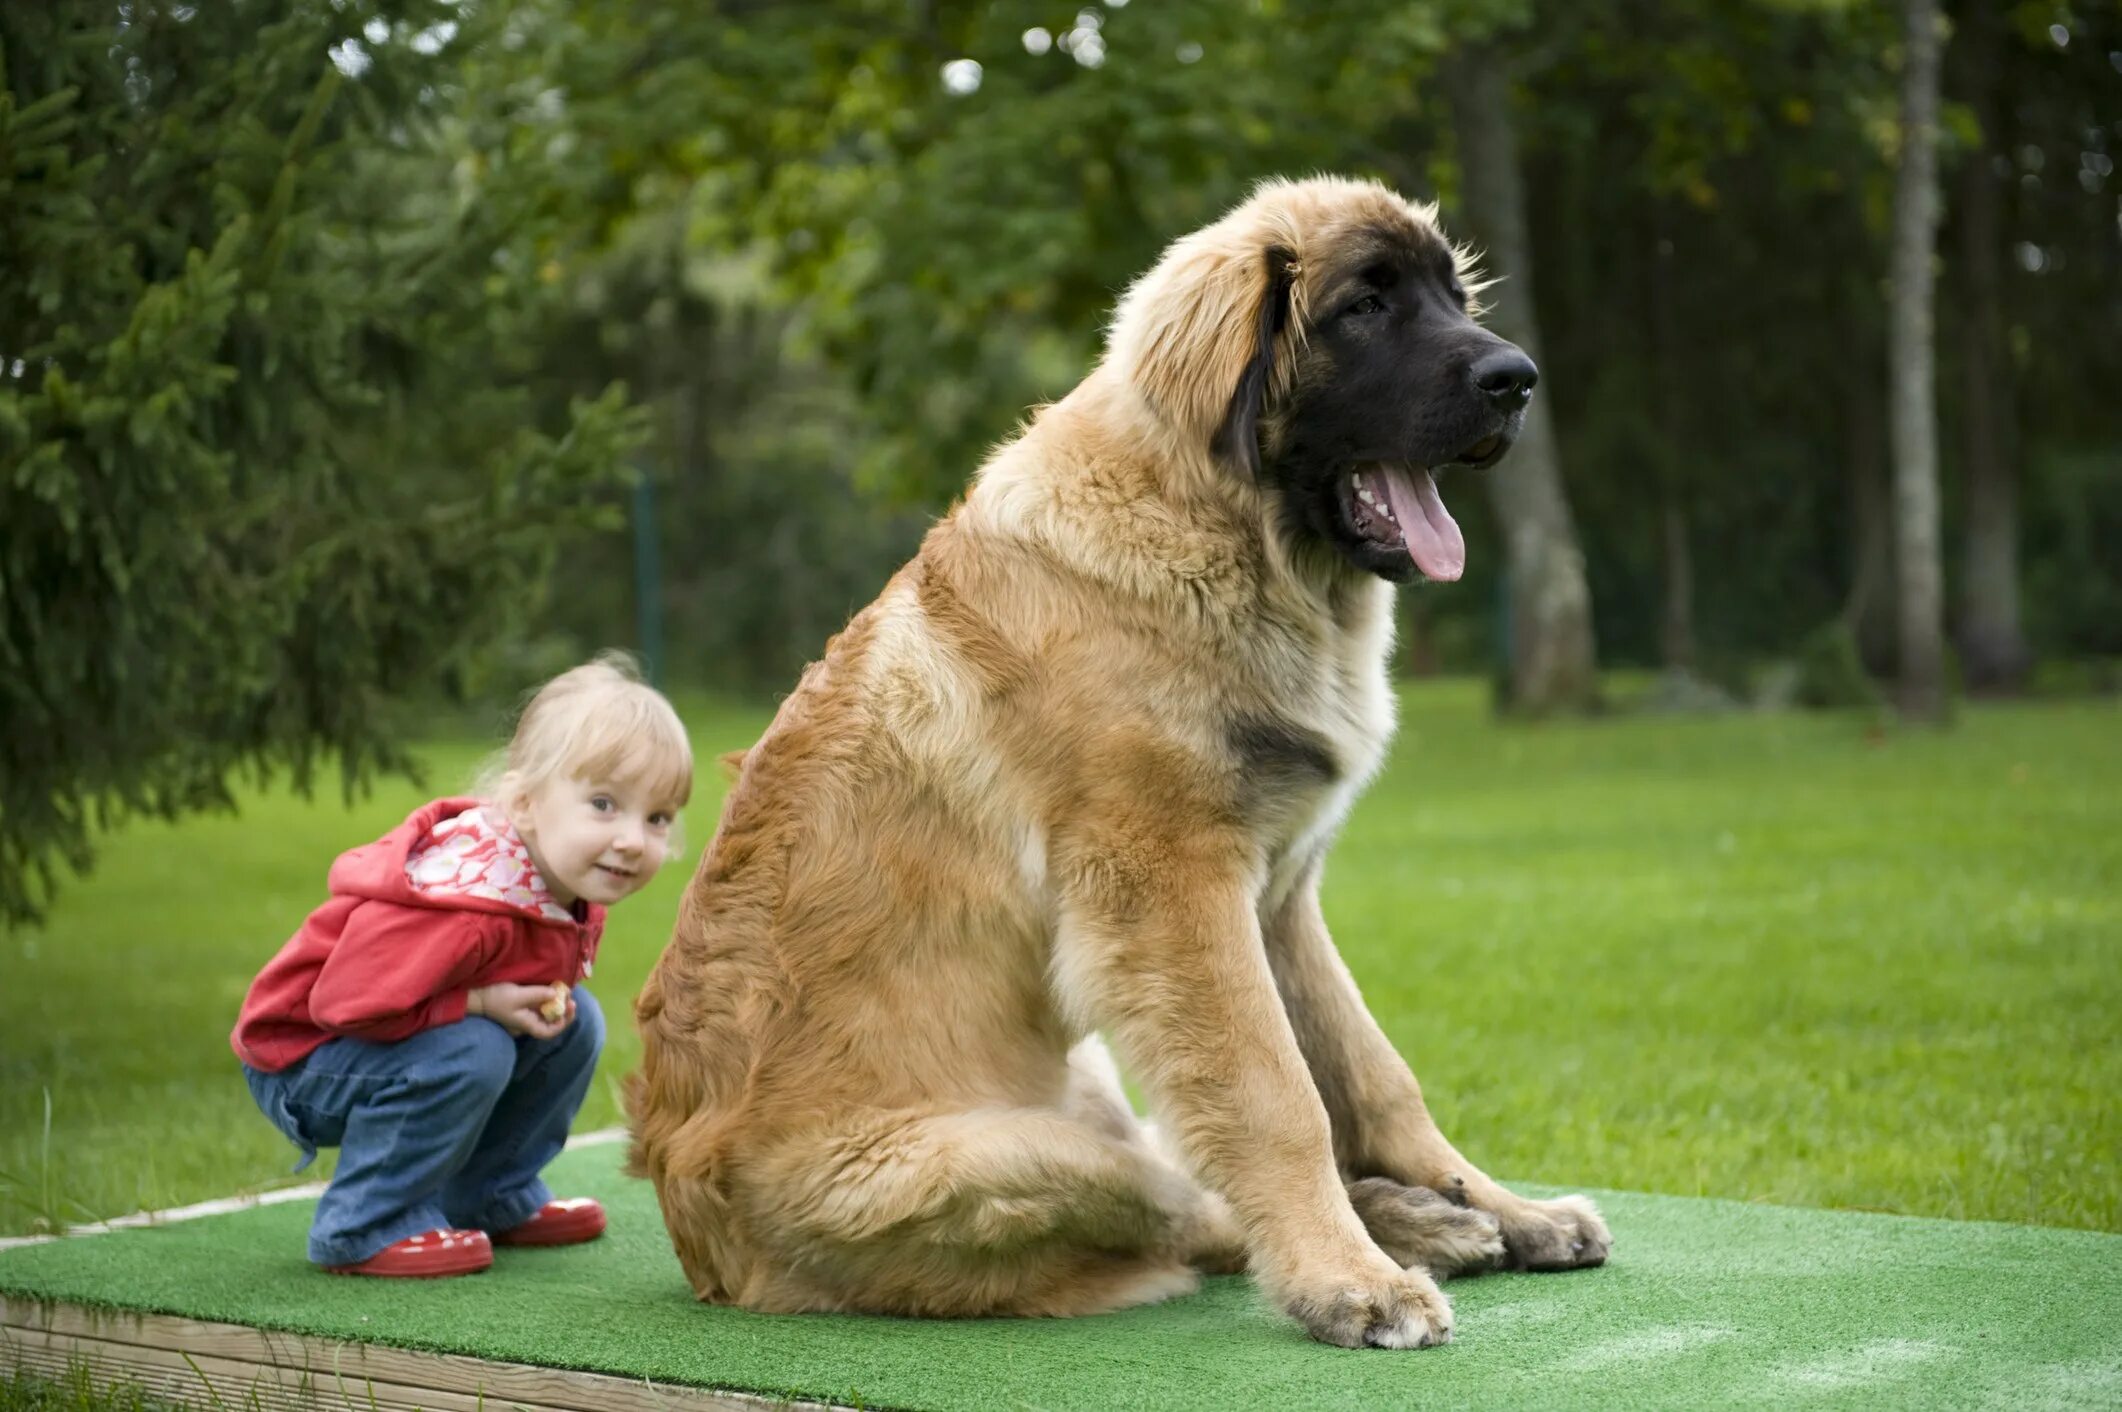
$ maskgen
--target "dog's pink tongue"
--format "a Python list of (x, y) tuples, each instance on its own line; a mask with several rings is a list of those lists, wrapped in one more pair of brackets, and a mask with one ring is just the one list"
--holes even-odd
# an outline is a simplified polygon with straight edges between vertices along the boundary
[(1461, 530), (1440, 499), (1431, 473), (1425, 467), (1394, 468), (1385, 475), (1393, 514), (1401, 530), (1409, 554), (1423, 574), (1432, 581), (1447, 582), (1460, 578), (1465, 566), (1465, 543)]

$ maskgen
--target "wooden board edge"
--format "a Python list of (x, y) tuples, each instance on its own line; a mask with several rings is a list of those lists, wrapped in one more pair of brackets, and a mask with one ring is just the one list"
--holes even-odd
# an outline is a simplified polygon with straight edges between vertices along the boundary
[(227, 1408), (338, 1406), (353, 1408), (426, 1408), (433, 1412), (477, 1412), (481, 1408), (524, 1408), (528, 1412), (808, 1412), (849, 1412), (835, 1404), (799, 1400), (398, 1348), (163, 1315), (0, 1295), (0, 1370), (61, 1377), (75, 1364), (84, 1365), (98, 1387), (130, 1381), (156, 1395)]

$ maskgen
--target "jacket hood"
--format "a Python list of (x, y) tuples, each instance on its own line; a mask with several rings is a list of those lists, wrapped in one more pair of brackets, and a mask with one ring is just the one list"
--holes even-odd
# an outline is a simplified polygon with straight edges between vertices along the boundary
[(515, 829), (499, 810), (475, 798), (444, 798), (421, 807), (383, 838), (340, 855), (329, 872), (331, 894), (387, 901), (402, 905), (514, 915), (554, 925), (573, 925), (582, 919), (554, 899)]

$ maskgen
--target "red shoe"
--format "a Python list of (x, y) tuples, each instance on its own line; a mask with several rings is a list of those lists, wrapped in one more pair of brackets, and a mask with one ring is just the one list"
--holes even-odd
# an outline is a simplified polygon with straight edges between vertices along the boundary
[(401, 1278), (439, 1278), (481, 1272), (493, 1264), (491, 1241), (485, 1232), (473, 1229), (441, 1228), (399, 1240), (359, 1263), (325, 1268), (332, 1274)]
[(604, 1210), (594, 1198), (572, 1198), (548, 1202), (524, 1222), (508, 1230), (494, 1233), (492, 1237), (493, 1244), (515, 1246), (557, 1246), (584, 1242), (597, 1238), (605, 1231), (607, 1223)]

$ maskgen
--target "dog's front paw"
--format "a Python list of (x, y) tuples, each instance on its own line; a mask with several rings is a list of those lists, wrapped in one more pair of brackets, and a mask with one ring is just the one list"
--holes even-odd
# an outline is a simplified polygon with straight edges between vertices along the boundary
[(1433, 1280), (1420, 1270), (1403, 1270), (1376, 1256), (1356, 1269), (1305, 1281), (1285, 1294), (1284, 1305), (1314, 1339), (1346, 1348), (1371, 1347), (1396, 1349), (1419, 1348), (1447, 1343), (1453, 1334), (1450, 1305)]
[(1595, 1205), (1587, 1197), (1572, 1195), (1549, 1201), (1516, 1201), (1496, 1209), (1509, 1266), (1534, 1271), (1551, 1271), (1602, 1265), (1611, 1249), (1611, 1235)]

